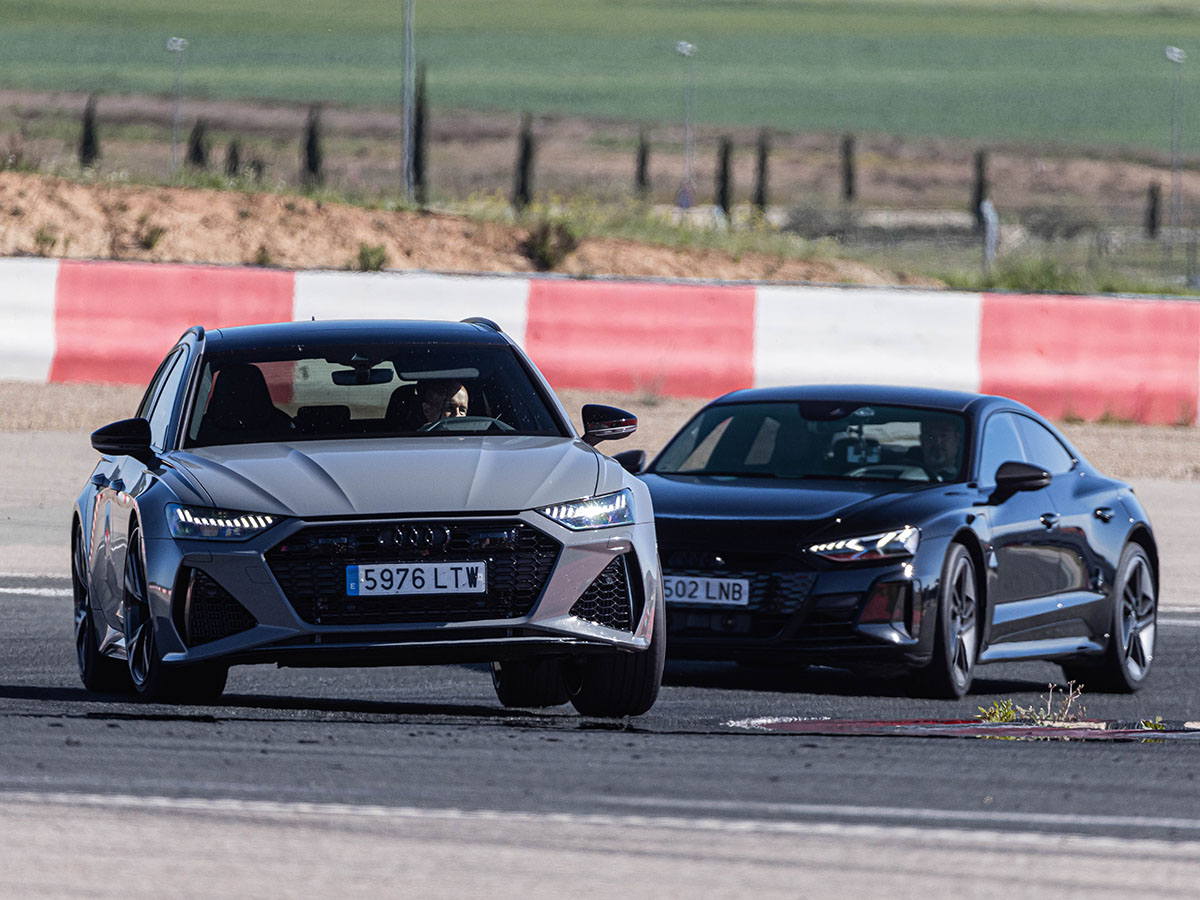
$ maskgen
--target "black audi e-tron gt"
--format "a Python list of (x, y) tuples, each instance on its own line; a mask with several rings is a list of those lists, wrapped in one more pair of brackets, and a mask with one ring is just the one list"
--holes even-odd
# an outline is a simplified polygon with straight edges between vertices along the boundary
[(663, 599), (647, 487), (593, 446), (633, 432), (637, 419), (612, 407), (585, 405), (582, 438), (530, 359), (492, 322), (475, 318), (464, 322), (300, 322), (184, 333), (156, 372), (134, 417), (98, 429), (91, 443), (103, 455), (78, 500), (72, 528), (76, 647), (81, 680), (92, 690), (132, 690), (149, 699), (209, 699), (222, 693), (230, 665), (252, 662), (294, 666), (346, 666), (489, 661), (499, 701), (508, 706), (549, 706), (570, 701), (586, 715), (633, 715), (646, 711), (657, 697), (664, 658)]
[[(925, 389), (876, 386), (810, 386), (741, 390), (713, 400), (682, 428), (641, 475), (653, 497), (667, 608), (669, 656), (687, 658), (904, 667), (931, 696), (959, 697), (969, 690), (977, 664), (1030, 659), (1057, 660), (1069, 677), (1095, 688), (1129, 692), (1140, 688), (1151, 666), (1155, 643), (1158, 559), (1152, 527), (1130, 486), (1099, 473), (1050, 423), (1021, 403), (1000, 397)], [(641, 471), (640, 450), (616, 455), (633, 471)]]

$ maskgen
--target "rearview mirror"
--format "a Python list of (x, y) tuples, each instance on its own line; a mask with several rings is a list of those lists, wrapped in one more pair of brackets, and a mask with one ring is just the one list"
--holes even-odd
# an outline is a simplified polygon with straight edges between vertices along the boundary
[(1008, 461), (1001, 464), (996, 471), (995, 478), (997, 492), (1006, 495), (1022, 491), (1031, 491), (1040, 489), (1050, 485), (1052, 478), (1050, 474), (1040, 467), (1024, 462)]
[(622, 466), (625, 470), (634, 475), (638, 475), (642, 473), (645, 467), (646, 459), (646, 451), (639, 449), (627, 450), (613, 455), (612, 459)]
[(341, 386), (372, 385), (380, 385), (390, 383), (393, 377), (393, 370), (386, 368), (355, 368), (355, 369), (333, 370), (332, 379), (335, 384)]
[(583, 442), (593, 446), (604, 440), (621, 439), (633, 434), (637, 427), (637, 417), (632, 414), (618, 408), (599, 404), (587, 404), (582, 407), (582, 419), (584, 427)]
[(131, 418), (112, 423), (94, 431), (91, 436), (91, 443), (94, 449), (105, 455), (127, 455), (145, 462), (155, 457), (150, 448), (151, 434), (150, 425), (145, 418)]

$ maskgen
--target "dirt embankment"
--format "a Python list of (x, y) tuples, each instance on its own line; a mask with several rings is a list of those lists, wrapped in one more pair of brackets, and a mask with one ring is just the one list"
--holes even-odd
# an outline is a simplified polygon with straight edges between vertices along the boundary
[[(118, 259), (161, 262), (265, 265), (299, 269), (358, 268), (359, 246), (382, 247), (386, 269), (456, 272), (531, 272), (536, 268), (526, 247), (530, 232), (521, 226), (476, 221), (452, 214), (383, 210), (328, 203), (297, 195), (81, 182), (9, 171), (0, 173), (0, 256), (34, 255), (83, 259)], [(554, 267), (556, 272), (584, 276), (600, 275), (889, 284), (937, 283), (851, 261), (746, 253), (736, 255), (706, 248), (668, 248), (619, 239), (585, 238)]]

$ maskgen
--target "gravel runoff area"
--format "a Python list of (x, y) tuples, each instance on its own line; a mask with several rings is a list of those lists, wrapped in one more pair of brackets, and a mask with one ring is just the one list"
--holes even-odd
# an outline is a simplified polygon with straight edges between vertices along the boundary
[[(1122, 479), (1200, 481), (1200, 428), (1099, 423), (1061, 424), (1061, 429), (1101, 471)], [(38, 385), (0, 380), (0, 431), (88, 432), (111, 421), (133, 415), (142, 393), (142, 387), (62, 384)], [(639, 416), (639, 430), (631, 439), (603, 446), (609, 452), (639, 448), (655, 453), (707, 398), (680, 398), (597, 391), (563, 390), (558, 393), (579, 427), (579, 409), (586, 402), (609, 403), (629, 410)]]

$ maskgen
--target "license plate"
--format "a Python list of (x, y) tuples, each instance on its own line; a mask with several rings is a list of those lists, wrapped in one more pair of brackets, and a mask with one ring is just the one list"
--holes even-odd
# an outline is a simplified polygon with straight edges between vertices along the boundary
[(487, 563), (480, 561), (429, 563), (386, 563), (366, 565), (350, 565), (346, 567), (346, 595), (352, 596), (486, 593)]
[(749, 602), (749, 579), (742, 579), (678, 576), (664, 574), (664, 596), (666, 600), (678, 603), (690, 603), (732, 606), (746, 606)]

